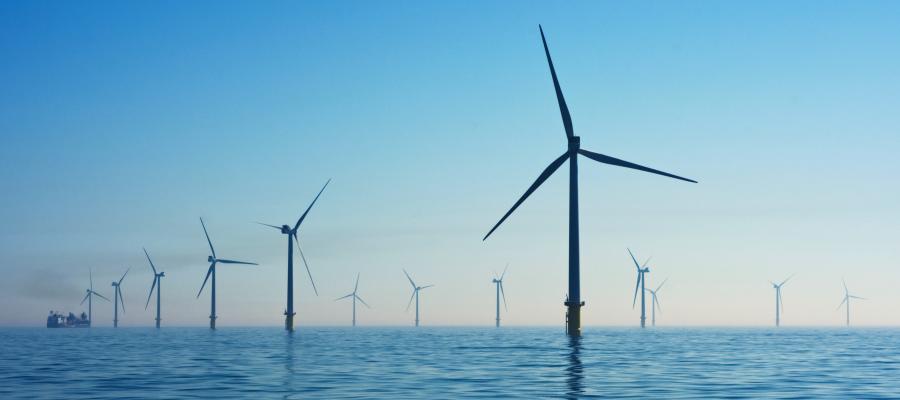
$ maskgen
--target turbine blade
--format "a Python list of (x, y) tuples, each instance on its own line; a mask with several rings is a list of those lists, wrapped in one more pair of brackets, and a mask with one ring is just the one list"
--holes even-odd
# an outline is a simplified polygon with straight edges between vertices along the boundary
[(147, 301), (145, 305), (145, 310), (148, 308), (150, 299), (152, 298), (153, 291), (156, 286), (156, 285), (158, 278), (155, 276), (154, 275), (153, 283), (149, 292)]
[(504, 269), (502, 274), (501, 274), (499, 279), (498, 280), (502, 281), (508, 268), (509, 264), (510, 263), (507, 263)]
[(198, 292), (197, 297), (198, 299), (203, 290), (212, 272), (215, 265), (215, 262), (213, 262), (208, 269), (208, 271), (199, 291)]
[(143, 248), (143, 250), (153, 271), (154, 275), (155, 275), (157, 274), (157, 270), (156, 270), (154, 265), (151, 260), (149, 255), (145, 248)]
[(366, 306), (366, 307), (371, 309), (371, 308), (362, 298), (357, 295), (355, 295), (356, 299), (360, 301), (362, 304)]
[(88, 292), (83, 299), (80, 304), (80, 305), (82, 304), (90, 297), (91, 293), (89, 292)]
[(90, 268), (89, 267), (89, 272), (90, 286), (90, 290), (93, 291), (92, 273), (92, 269)]
[(793, 274), (778, 285), (781, 286), (782, 286), (792, 279), (796, 274)]
[(656, 305), (658, 311), (661, 313), (661, 306), (656, 295), (655, 294), (651, 297), (653, 297), (653, 301)]
[(668, 278), (666, 278), (655, 290), (655, 292), (658, 292), (661, 288), (667, 282)]
[(693, 183), (697, 183), (697, 181), (672, 174), (643, 166), (608, 156), (588, 151), (583, 149), (579, 149), (578, 152), (583, 155), (596, 161), (603, 163), (642, 171), (656, 174)]
[(867, 300), (867, 298), (860, 297), (852, 295), (848, 297), (850, 297), (850, 298), (862, 300)]
[(295, 231), (293, 234), (294, 240), (296, 244), (307, 272), (310, 281), (316, 295), (318, 297), (318, 292), (309, 267), (307, 261), (300, 245), (299, 240)]
[(502, 281), (499, 284), (501, 294), (503, 299), (504, 305), (505, 310), (509, 311), (508, 310), (507, 302), (505, 298), (505, 290), (504, 292)]
[(358, 285), (360, 274), (361, 273), (358, 273), (353, 293), (355, 294), (356, 293), (358, 289)]
[(130, 270), (130, 266), (123, 275), (118, 282), (119, 286), (124, 279), (127, 274)]
[(637, 279), (634, 293), (633, 304), (633, 308), (635, 307), (636, 303), (636, 297), (639, 290), (640, 285), (642, 276), (643, 275), (639, 272), (637, 276)]
[(207, 239), (212, 255), (214, 259), (217, 258), (215, 253), (214, 248), (209, 237), (207, 230), (205, 227), (205, 224), (202, 218), (202, 216), (200, 219), (202, 227), (203, 227), (204, 233)]
[(409, 275), (405, 269), (403, 269), (404, 274), (405, 274), (413, 288), (416, 289), (417, 286), (416, 285)]
[(849, 295), (849, 292), (846, 283), (844, 279), (842, 279), (842, 282), (845, 293), (845, 295)]
[(432, 287), (436, 286), (434, 285), (427, 285), (422, 287), (418, 288), (421, 290), (422, 290)]
[(557, 98), (567, 137), (572, 138), (574, 134), (571, 117), (560, 86), (545, 37), (541, 26), (539, 25), (542, 41), (552, 78)]
[(228, 264), (232, 264), (251, 265), (258, 265), (257, 263), (249, 262), (238, 261), (225, 259), (217, 259), (216, 261), (221, 263)]
[(92, 291), (91, 292), (92, 294), (97, 296), (109, 302), (110, 300), (104, 296), (96, 292)]
[(631, 253), (630, 248), (627, 248), (628, 252), (632, 259), (636, 268), (636, 269), (640, 270), (640, 266), (632, 252)]
[(845, 296), (841, 303), (837, 306), (836, 310), (840, 309), (848, 300), (848, 296)]
[(342, 297), (337, 298), (333, 301), (338, 301), (342, 299), (348, 298), (353, 296), (353, 293), (346, 295)]
[(483, 240), (486, 240), (530, 195), (550, 176), (564, 163), (569, 154), (570, 153), (566, 152), (551, 163), (539, 176), (536, 180), (526, 191), (511, 208), (495, 225), (484, 237)]
[(123, 295), (122, 291), (120, 286), (118, 286), (116, 287), (119, 293), (118, 299), (119, 299), (121, 307), (122, 307), (122, 312), (125, 313), (125, 309)]
[(406, 311), (408, 311), (410, 307), (414, 297), (415, 297), (417, 290), (418, 289), (414, 289), (414, 290), (408, 302), (406, 309)]
[(652, 258), (653, 257), (648, 257), (648, 258), (641, 267), (641, 269), (644, 269)]
[(269, 224), (258, 222), (254, 222), (257, 224), (265, 226), (274, 228), (280, 230), (281, 230), (281, 227)]
[(307, 215), (308, 213), (316, 202), (319, 197), (325, 189), (329, 183), (330, 183), (331, 179), (329, 179), (318, 193), (312, 202), (298, 220), (295, 225), (292, 231), (296, 232), (300, 225)]

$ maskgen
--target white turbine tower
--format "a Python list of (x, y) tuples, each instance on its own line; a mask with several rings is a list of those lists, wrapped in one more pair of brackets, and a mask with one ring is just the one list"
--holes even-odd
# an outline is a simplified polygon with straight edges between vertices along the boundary
[(777, 283), (770, 281), (775, 292), (776, 297), (775, 302), (775, 326), (778, 327), (780, 326), (780, 322), (781, 312), (783, 312), (782, 288), (789, 280), (793, 278), (793, 274), (791, 276), (780, 283)]
[(358, 290), (359, 276), (359, 272), (356, 281), (353, 292), (345, 296), (335, 299), (337, 301), (347, 298), (353, 298), (352, 309), (352, 326), (356, 327), (356, 301), (358, 300), (364, 305), (368, 308), (371, 308), (366, 302), (357, 295)]
[(408, 310), (412, 302), (413, 298), (415, 298), (416, 309), (415, 314), (415, 326), (418, 327), (419, 325), (419, 292), (424, 289), (435, 286), (434, 285), (418, 286), (415, 283), (404, 269), (403, 271), (413, 288), (413, 293), (408, 303), (406, 310)]
[(499, 278), (495, 276), (492, 281), (496, 287), (496, 327), (500, 327), (500, 299), (502, 295), (504, 307), (508, 312), (508, 309), (505, 297), (505, 293), (503, 289), (503, 279), (508, 267), (508, 263)]
[(645, 290), (651, 294), (651, 316), (652, 326), (655, 327), (655, 313), (658, 308), (661, 313), (661, 308), (660, 304), (658, 300), (658, 293), (661, 288), (666, 282), (668, 278), (667, 278), (655, 289), (647, 289)]
[(846, 326), (849, 327), (850, 325), (850, 299), (867, 300), (864, 298), (849, 294), (845, 281), (841, 280), (843, 284), (845, 295), (842, 301), (837, 308), (838, 309), (846, 304)]

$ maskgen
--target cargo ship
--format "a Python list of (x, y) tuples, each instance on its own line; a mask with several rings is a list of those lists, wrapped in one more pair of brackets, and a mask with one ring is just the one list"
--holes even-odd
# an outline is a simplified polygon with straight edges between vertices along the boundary
[(91, 322), (86, 315), (83, 311), (79, 317), (70, 312), (66, 315), (51, 310), (47, 318), (47, 328), (86, 328), (90, 327)]

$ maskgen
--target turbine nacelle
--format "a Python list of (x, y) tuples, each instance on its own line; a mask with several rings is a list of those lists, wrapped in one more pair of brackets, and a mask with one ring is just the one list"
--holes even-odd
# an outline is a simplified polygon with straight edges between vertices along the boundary
[(165, 276), (165, 273), (163, 272), (161, 272), (155, 275), (160, 278)]
[(573, 136), (568, 138), (568, 148), (570, 152), (576, 152), (580, 149), (580, 145), (581, 141), (579, 136)]
[(289, 226), (285, 224), (281, 226), (281, 233), (286, 234), (292, 234), (294, 233)]
[(211, 263), (216, 261), (214, 257), (212, 256), (208, 256), (208, 262), (210, 262)]

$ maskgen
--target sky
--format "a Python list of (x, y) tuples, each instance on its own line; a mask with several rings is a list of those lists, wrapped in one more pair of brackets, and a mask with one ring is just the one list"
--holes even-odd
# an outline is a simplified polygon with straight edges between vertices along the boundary
[[(491, 276), (506, 266), (504, 325), (563, 325), (567, 272), (567, 170), (559, 170), (486, 241), (481, 238), (567, 145), (537, 27), (542, 23), (582, 148), (699, 180), (693, 184), (580, 159), (579, 166), (583, 324), (590, 326), (635, 326), (640, 312), (631, 305), (636, 272), (625, 248), (650, 261), (649, 287), (669, 278), (660, 295), (660, 326), (765, 326), (773, 324), (775, 294), (769, 282), (797, 274), (784, 288), (784, 326), (836, 326), (843, 323), (841, 279), (863, 300), (853, 303), (854, 325), (898, 325), (900, 301), (900, 191), (895, 183), (900, 167), (900, 55), (900, 3), (887, 1), (621, 2), (99, 2), (83, 3), (4, 1), (0, 7), (0, 326), (43, 326), (48, 310), (79, 312), (91, 270), (96, 291), (111, 297), (110, 283), (131, 268), (122, 285), (125, 307), (120, 326), (152, 326), (155, 306), (144, 309), (153, 275), (141, 249), (145, 246), (165, 276), (162, 282), (163, 325), (202, 326), (208, 324), (209, 292), (197, 297), (209, 253), (199, 220), (203, 216), (219, 257), (258, 262), (260, 266), (220, 266), (217, 275), (218, 326), (281, 326), (286, 295), (286, 239), (280, 233), (253, 223), (293, 224), (327, 179), (333, 179), (301, 228), (300, 239), (319, 292), (316, 296), (299, 262), (295, 271), (296, 325), (349, 325), (350, 302), (333, 300), (351, 292), (360, 273), (359, 294), (372, 308), (358, 308), (359, 325), (412, 325), (413, 311), (404, 311), (411, 293), (403, 268), (421, 285), (435, 284), (421, 294), (422, 325), (493, 325), (495, 298)], [(94, 302), (95, 326), (112, 326), (112, 304)]]

